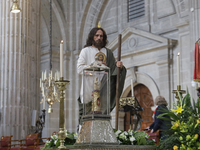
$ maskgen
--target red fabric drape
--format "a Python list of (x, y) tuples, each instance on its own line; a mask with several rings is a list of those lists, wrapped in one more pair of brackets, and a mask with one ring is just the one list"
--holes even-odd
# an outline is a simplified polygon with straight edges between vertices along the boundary
[(199, 79), (200, 81), (200, 54), (199, 43), (195, 43), (195, 59), (194, 74), (194, 80), (198, 80)]

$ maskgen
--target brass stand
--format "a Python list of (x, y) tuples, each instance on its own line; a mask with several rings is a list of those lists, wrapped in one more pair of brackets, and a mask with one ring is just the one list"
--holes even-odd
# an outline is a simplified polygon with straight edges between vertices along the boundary
[[(177, 85), (177, 90), (173, 90), (173, 92), (172, 93), (176, 94), (175, 98), (178, 100), (181, 100), (179, 99), (179, 94), (180, 94), (181, 97), (182, 99), (182, 94), (185, 94), (186, 92), (185, 90), (181, 90), (181, 85)], [(178, 94), (178, 93), (180, 93)]]
[(66, 84), (69, 84), (69, 81), (63, 79), (65, 78), (62, 77), (61, 76), (59, 81), (56, 81), (56, 85), (58, 85), (58, 89), (60, 92), (60, 108), (59, 123), (59, 128), (58, 137), (60, 140), (60, 146), (57, 148), (61, 149), (66, 148), (64, 145), (64, 141), (66, 137), (65, 128), (64, 113), (64, 92), (66, 89)]

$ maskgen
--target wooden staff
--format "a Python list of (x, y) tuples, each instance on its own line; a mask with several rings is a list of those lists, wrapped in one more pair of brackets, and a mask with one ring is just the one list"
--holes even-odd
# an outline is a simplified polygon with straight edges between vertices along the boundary
[[(119, 86), (120, 72), (120, 67), (118, 67), (117, 70), (117, 76), (116, 91), (116, 107), (115, 122), (115, 129), (119, 130), (118, 129), (118, 123), (119, 109)], [(121, 34), (119, 34), (118, 39), (118, 56), (117, 61), (120, 61), (121, 59)]]

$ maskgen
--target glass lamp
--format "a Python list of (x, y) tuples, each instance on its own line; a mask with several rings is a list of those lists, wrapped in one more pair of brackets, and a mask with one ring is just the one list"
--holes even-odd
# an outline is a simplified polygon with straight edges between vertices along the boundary
[(83, 97), (80, 99), (83, 99), (83, 117), (82, 115), (83, 124), (76, 142), (76, 144), (118, 144), (117, 140), (112, 127), (110, 123), (111, 116), (110, 115), (110, 68), (99, 62), (96, 57), (95, 62), (94, 62), (83, 70)]

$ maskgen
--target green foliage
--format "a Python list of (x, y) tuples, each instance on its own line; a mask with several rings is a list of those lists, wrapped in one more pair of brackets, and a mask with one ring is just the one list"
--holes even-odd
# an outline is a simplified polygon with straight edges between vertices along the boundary
[(200, 149), (200, 102), (198, 98), (196, 102), (193, 98), (191, 101), (191, 97), (187, 89), (187, 93), (184, 98), (180, 97), (180, 93), (179, 95), (179, 99), (174, 105), (174, 109), (168, 110), (168, 112), (164, 112), (164, 114), (158, 116), (158, 118), (164, 119), (162, 115), (166, 115), (170, 116), (170, 120), (172, 121), (172, 126), (170, 130), (166, 131), (165, 135), (168, 137), (164, 140), (161, 139), (161, 140), (157, 148), (159, 150), (196, 150)]
[(155, 145), (154, 141), (151, 139), (149, 139), (149, 135), (146, 133), (141, 131), (137, 131), (129, 130), (128, 132), (126, 131), (118, 130), (114, 129), (114, 131), (118, 140), (119, 144), (122, 145)]
[[(52, 138), (48, 141), (46, 141), (45, 146), (41, 149), (43, 150), (51, 148), (58, 148), (60, 145), (60, 139), (59, 141), (58, 136), (57, 134), (50, 137)], [(73, 133), (73, 132), (71, 133), (66, 130), (66, 136), (64, 144), (65, 146), (67, 145), (71, 145), (75, 144), (77, 138), (77, 134)]]

